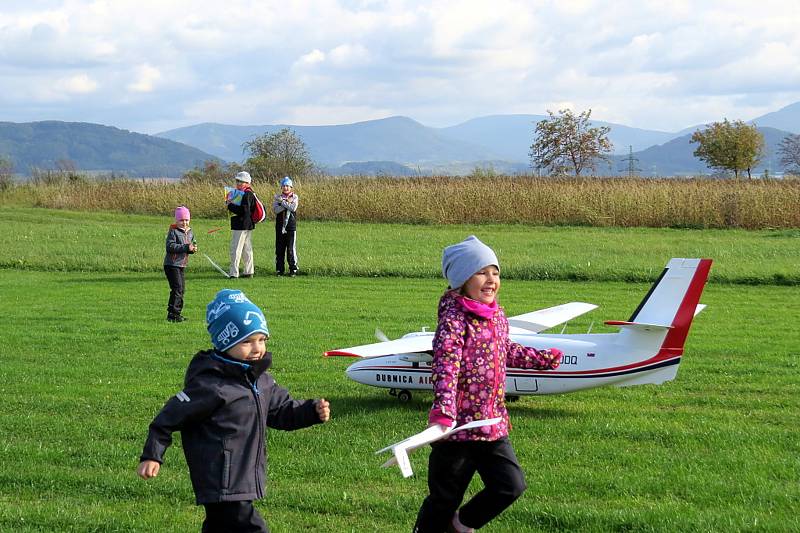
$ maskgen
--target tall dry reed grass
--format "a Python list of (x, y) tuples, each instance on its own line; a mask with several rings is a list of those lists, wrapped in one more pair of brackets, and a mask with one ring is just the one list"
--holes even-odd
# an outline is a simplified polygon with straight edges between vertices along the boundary
[[(756, 180), (587, 178), (481, 177), (476, 178), (434, 177), (430, 178), (329, 178), (298, 181), (295, 188), (301, 199), (301, 215), (303, 219), (426, 224), (498, 223), (544, 225), (571, 225), (631, 227), (735, 228), (754, 229), (800, 227), (800, 180)], [(58, 185), (20, 185), (3, 193), (2, 203), (80, 210), (104, 210), (134, 213), (169, 215), (178, 204), (190, 205), (194, 216), (215, 217), (225, 216), (222, 188), (217, 185), (116, 180), (105, 182), (82, 182)], [(275, 190), (254, 184), (266, 206)]]

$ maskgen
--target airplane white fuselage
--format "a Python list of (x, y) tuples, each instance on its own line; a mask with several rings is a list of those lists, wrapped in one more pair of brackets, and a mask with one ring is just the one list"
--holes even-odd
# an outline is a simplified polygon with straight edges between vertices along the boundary
[[(544, 330), (564, 321), (564, 317), (577, 316), (597, 306), (580, 302), (573, 302), (508, 318), (511, 340), (536, 349), (556, 348), (564, 352), (561, 364), (556, 370), (536, 370), (508, 367), (506, 371), (506, 394), (510, 396), (566, 393), (604, 386), (626, 386), (663, 383), (676, 377), (686, 338), (694, 316), (705, 306), (699, 303), (712, 260), (672, 258), (628, 321), (606, 321), (606, 324), (621, 328), (618, 333), (540, 334)], [(406, 335), (399, 339), (327, 352), (326, 355), (347, 356), (363, 358), (346, 368), (347, 376), (359, 383), (402, 391), (431, 389), (432, 332), (423, 331)], [(400, 400), (408, 401), (410, 393), (399, 394)]]
[[(561, 364), (557, 370), (537, 370), (508, 367), (506, 374), (506, 395), (560, 394), (603, 386), (625, 386), (651, 383), (658, 384), (675, 379), (682, 354), (653, 351), (653, 346), (660, 346), (666, 334), (666, 330), (575, 335), (512, 334), (510, 339), (525, 346), (541, 349), (558, 348), (564, 353)], [(375, 357), (357, 361), (346, 369), (348, 378), (365, 385), (402, 390), (432, 390), (430, 354), (408, 353)], [(412, 333), (411, 336), (433, 335), (431, 333)]]

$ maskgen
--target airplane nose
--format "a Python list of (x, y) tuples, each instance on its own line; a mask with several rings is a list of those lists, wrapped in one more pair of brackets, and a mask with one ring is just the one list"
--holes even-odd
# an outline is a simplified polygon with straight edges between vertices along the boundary
[(347, 368), (345, 372), (346, 376), (350, 379), (356, 382), (364, 384), (369, 384), (368, 382), (364, 381), (363, 377), (365, 373), (363, 372), (359, 372), (360, 367), (364, 365), (365, 361), (359, 361), (354, 363)]

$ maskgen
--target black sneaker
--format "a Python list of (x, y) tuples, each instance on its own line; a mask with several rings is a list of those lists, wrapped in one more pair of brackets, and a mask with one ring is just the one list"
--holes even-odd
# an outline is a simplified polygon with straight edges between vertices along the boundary
[(298, 270), (291, 270), (289, 274), (290, 277), (294, 277), (298, 274)]
[(253, 276), (253, 274), (244, 274), (239, 277), (243, 278), (252, 278)]
[(277, 271), (276, 274), (276, 276), (283, 276), (284, 274), (285, 273), (281, 271)]

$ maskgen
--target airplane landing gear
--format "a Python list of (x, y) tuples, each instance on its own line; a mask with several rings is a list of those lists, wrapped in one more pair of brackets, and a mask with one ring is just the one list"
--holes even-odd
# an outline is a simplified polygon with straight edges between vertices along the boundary
[(396, 396), (401, 403), (407, 403), (411, 400), (412, 396), (410, 391), (404, 389), (399, 391), (393, 388), (388, 391), (391, 396)]

